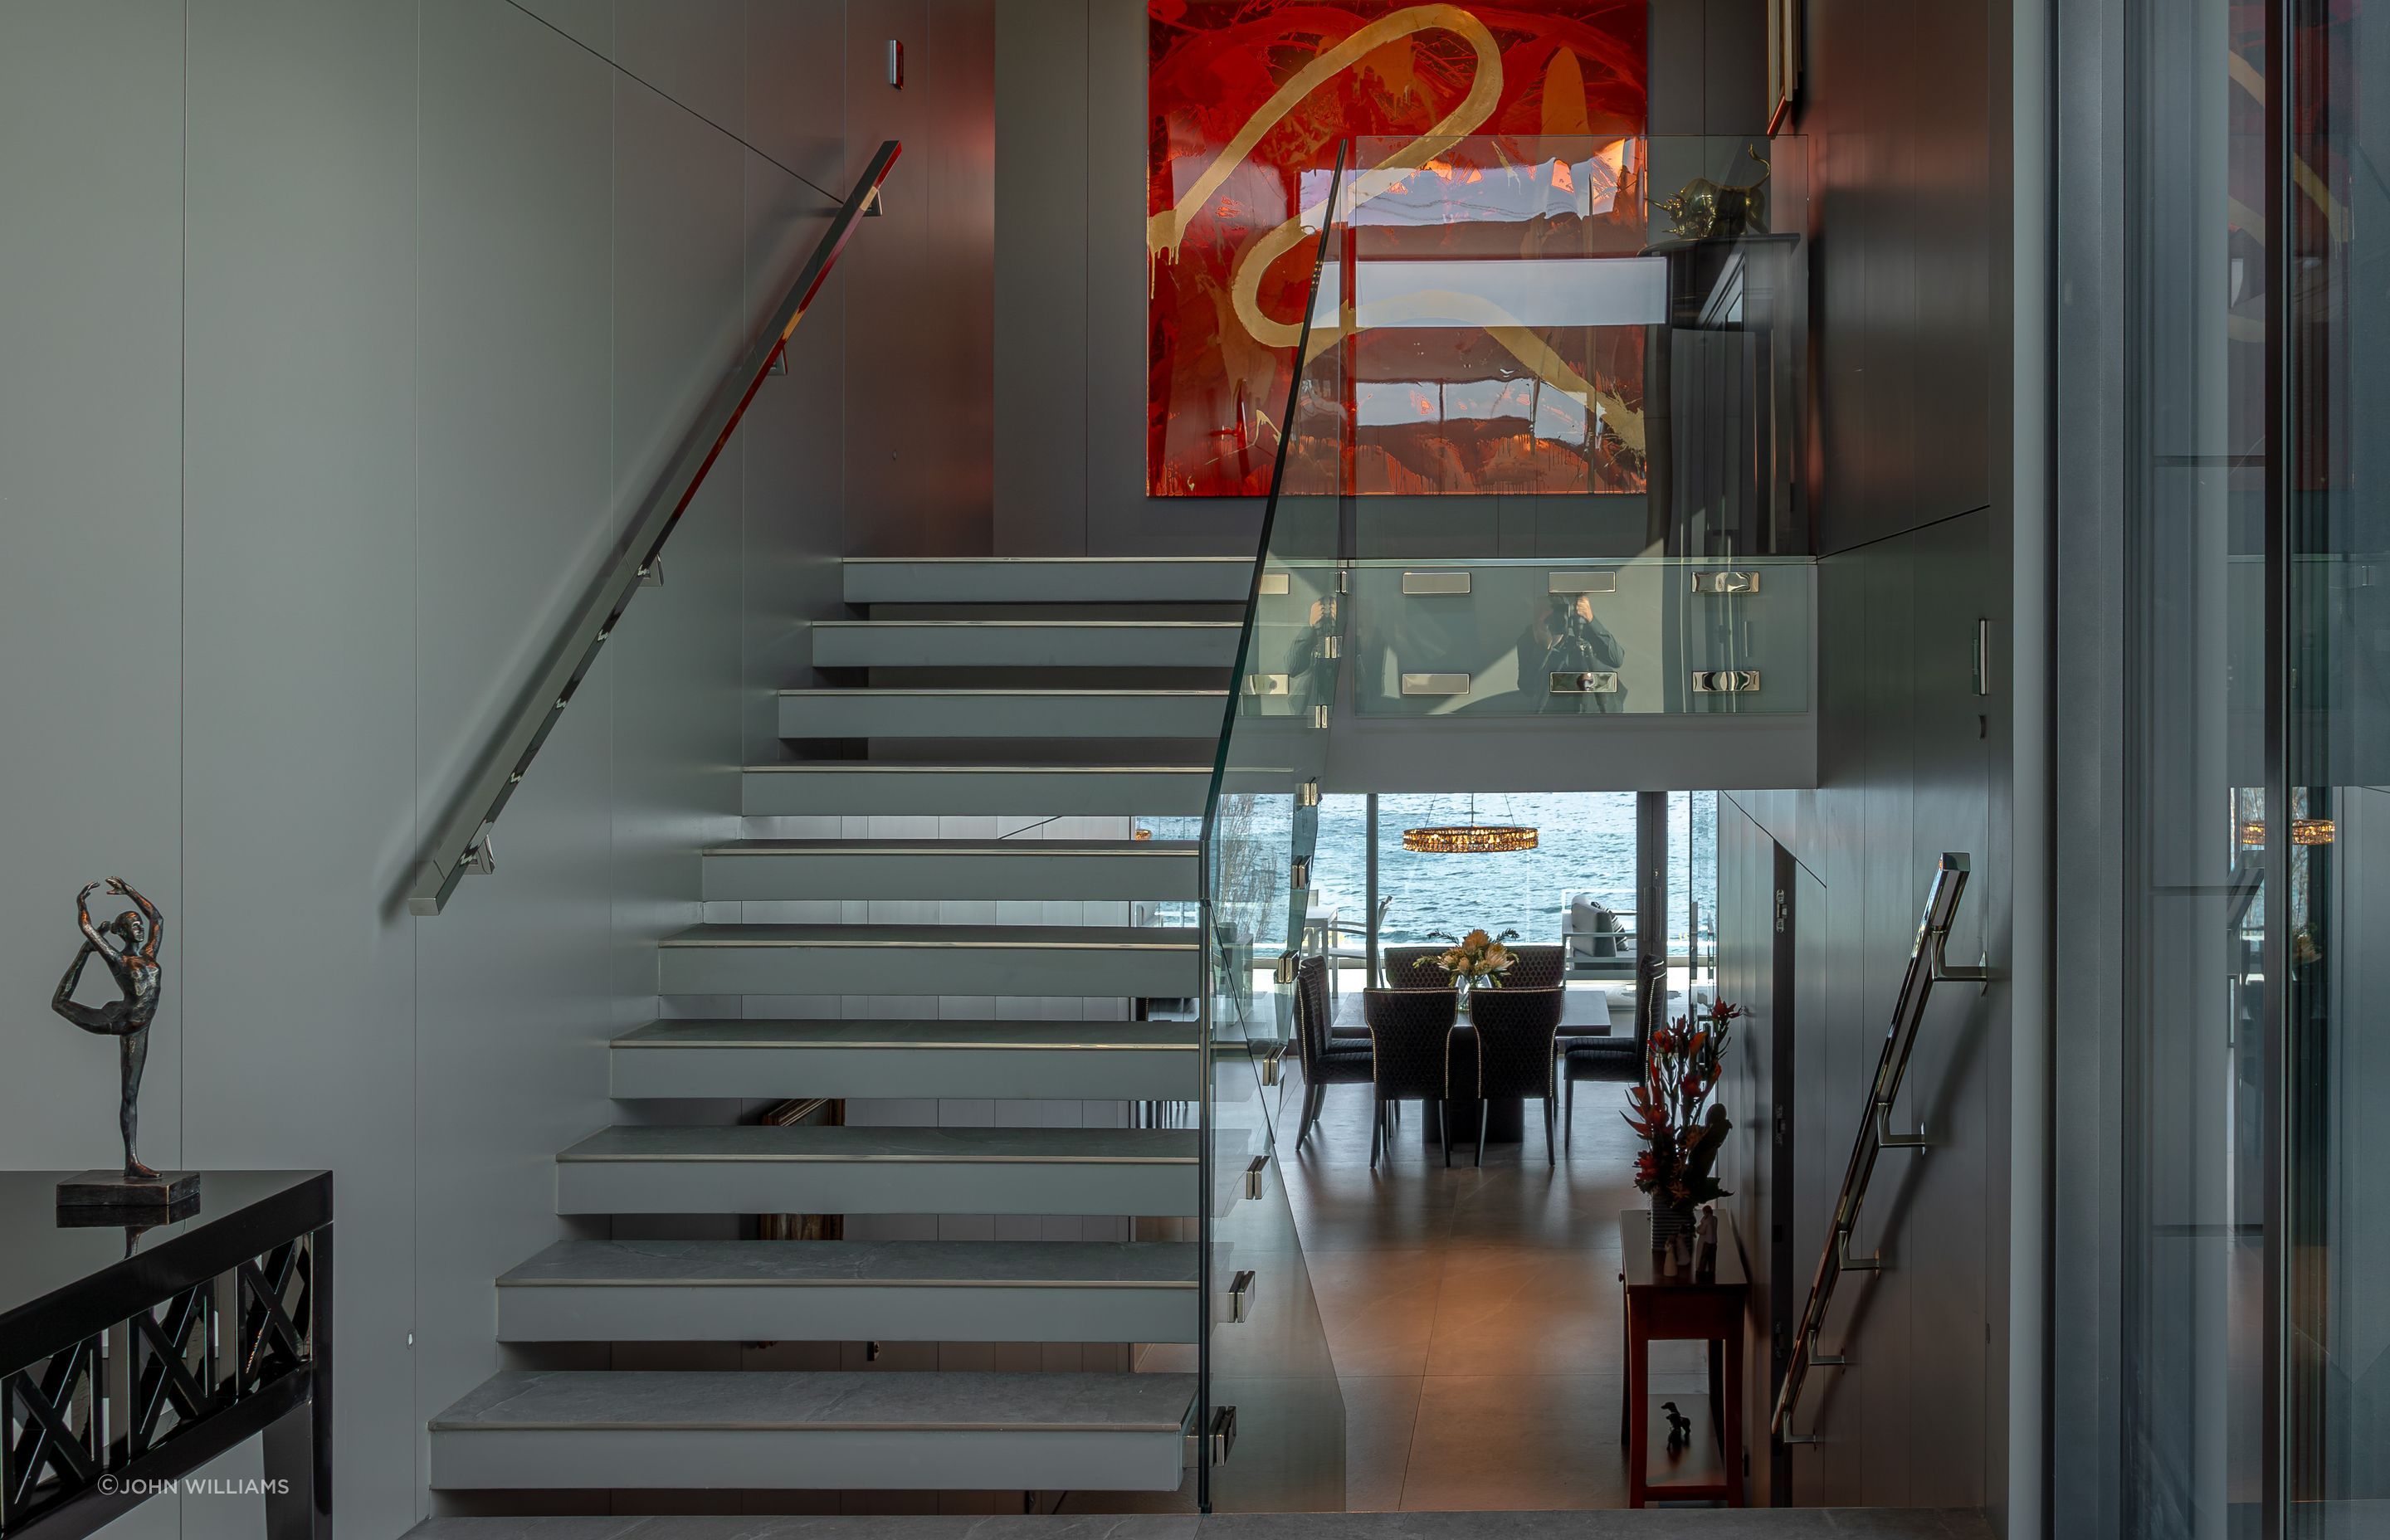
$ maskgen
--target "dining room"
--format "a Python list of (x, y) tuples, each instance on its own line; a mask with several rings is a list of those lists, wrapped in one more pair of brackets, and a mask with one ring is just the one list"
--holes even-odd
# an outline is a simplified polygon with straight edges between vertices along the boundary
[[(1284, 1167), (1291, 1205), (1346, 1409), (1347, 1502), (1358, 1510), (1600, 1508), (1629, 1506), (1629, 1392), (1622, 1226), (1649, 1201), (1636, 1187), (1640, 1137), (1625, 1118), (1654, 1028), (1715, 1003), (1715, 796), (1631, 792), (1484, 796), (1360, 795), (1325, 797), (1293, 996), (1300, 1077), (1288, 1078), (1295, 1151)], [(1713, 1380), (1700, 1342), (1651, 1342), (1646, 1392), (1700, 1416)], [(1670, 1448), (1652, 1468), (1699, 1460)]]

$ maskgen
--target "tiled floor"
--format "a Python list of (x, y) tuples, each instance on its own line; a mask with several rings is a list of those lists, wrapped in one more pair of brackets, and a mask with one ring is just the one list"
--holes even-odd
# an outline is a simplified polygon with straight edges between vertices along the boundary
[[(1617, 1115), (1623, 1086), (1580, 1085), (1574, 1147), (1548, 1167), (1539, 1109), (1529, 1106), (1525, 1145), (1488, 1145), (1482, 1171), (1457, 1150), (1451, 1171), (1420, 1137), (1420, 1109), (1407, 1107), (1393, 1161), (1371, 1173), (1367, 1089), (1331, 1087), (1318, 1130), (1299, 1159), (1284, 1162), (1289, 1194), (1346, 1404), (1348, 1507), (1357, 1510), (1584, 1509), (1624, 1506), (1626, 1471), (1618, 1435), (1624, 1367), (1618, 1269), (1617, 1213), (1641, 1202), (1628, 1174), (1636, 1140)], [(1705, 1380), (1697, 1345), (1654, 1344), (1654, 1389), (1699, 1392)]]

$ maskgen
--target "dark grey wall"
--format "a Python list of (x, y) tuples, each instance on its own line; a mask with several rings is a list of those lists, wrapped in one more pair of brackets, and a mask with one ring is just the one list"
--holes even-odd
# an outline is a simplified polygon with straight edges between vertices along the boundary
[[(1771, 848), (1782, 843), (1813, 884), (1798, 906), (1793, 967), (1794, 1263), (1802, 1290), (1815, 1267), (1935, 861), (1944, 852), (1966, 852), (1973, 867), (1950, 949), (1958, 961), (1984, 955), (2005, 975), (2009, 952), (2008, 722), (2005, 690), (1978, 698), (1972, 683), (1977, 617), (2006, 625), (2006, 568), (1992, 549), (1998, 521), (1978, 512), (1890, 538), (1822, 563), (1820, 790), (1741, 793), (1721, 800), (1721, 972), (1740, 989), (1772, 999), (1779, 987), (1767, 907), (1728, 905), (1726, 894), (1775, 887)], [(2010, 1111), (2009, 997), (2004, 982), (1987, 991), (1946, 983), (1934, 993), (1894, 1123), (1928, 1127), (1935, 1147), (1922, 1155), (1886, 1155), (1865, 1207), (1857, 1250), (1882, 1249), (1889, 1261), (1880, 1276), (1850, 1275), (1838, 1292), (1823, 1351), (1852, 1355), (1854, 1367), (1814, 1376), (1797, 1431), (1823, 1430), (1829, 1442), (1796, 1452), (1791, 1493), (1797, 1503), (1977, 1507), (1998, 1500), (2005, 1489)], [(1724, 828), (1739, 816), (1764, 839), (1728, 839)]]
[(2006, 472), (2007, 364), (2009, 10), (2007, 1), (1805, 0), (1806, 49), (1793, 131), (1806, 137), (1812, 160), (1811, 321), (1814, 340), (1818, 551), (1837, 551), (1996, 501)]
[(1648, 131), (1654, 135), (1731, 135), (1765, 134), (1767, 124), (1767, 0), (1651, 0), (1648, 14)]
[[(852, 265), (846, 279), (851, 327), (845, 358), (847, 554), (982, 556), (993, 549), (995, 161), (995, 0), (848, 0), (845, 58), (846, 127), (857, 157), (884, 138), (903, 140), (906, 150), (884, 189), (882, 215), (868, 229), (868, 257)], [(892, 38), (904, 43), (904, 85), (898, 90), (886, 83), (886, 46)]]
[[(1816, 792), (1739, 792), (1728, 800), (1764, 839), (1721, 839), (1721, 893), (1757, 884), (1777, 843), (1798, 862), (1794, 980), (1794, 1254), (1806, 1290), (1936, 856), (1965, 851), (1974, 868), (1951, 949), (1965, 961), (1981, 949), (2003, 981), (2011, 969), (2012, 849), (2012, 566), (2017, 494), (2011, 452), (2011, 7), (2002, 0), (1914, 7), (1879, 0), (1808, 0), (1802, 98), (1792, 127), (1808, 140), (1814, 176), (1811, 317), (1816, 356), (1813, 498), (1820, 527), (1819, 786)], [(2005, 981), (1986, 992), (1944, 984), (1931, 1005), (1895, 1124), (1926, 1124), (1936, 1145), (1924, 1155), (1887, 1155), (1864, 1213), (1859, 1250), (1882, 1244), (1886, 1271), (1844, 1282), (1823, 1342), (1855, 1366), (1816, 1377), (1798, 1431), (1821, 1428), (1830, 1442), (1796, 1451), (1791, 1494), (1799, 1502), (2001, 1507), (2008, 1500), (2013, 1002)], [(1772, 942), (1747, 909), (1722, 911), (1721, 967), (1748, 988), (1776, 989)], [(1988, 694), (1976, 691), (1977, 622), (1988, 622)]]
[[(472, 880), (439, 919), (405, 919), (397, 903), (422, 835), (767, 293), (821, 225), (825, 202), (794, 174), (836, 186), (847, 170), (838, 0), (621, 4), (556, 0), (31, 0), (0, 16), (0, 494), (10, 541), (0, 572), (0, 987), (22, 1007), (0, 1040), (0, 1163), (74, 1168), (115, 1160), (113, 1050), (39, 1010), (72, 950), (71, 899), (83, 880), (121, 872), (166, 910), (168, 986), (144, 1098), (145, 1153), (156, 1164), (332, 1167), (341, 1230), (338, 1485), (344, 1530), (394, 1535), (424, 1512), (423, 1420), (503, 1361), (492, 1334), (494, 1275), (557, 1236), (551, 1152), (609, 1120), (600, 1043), (654, 1007), (651, 938), (697, 915), (695, 842), (729, 826), (741, 747), (741, 680), (777, 684), (816, 585), (775, 585), (764, 573), (833, 572), (841, 537), (837, 439), (782, 437), (796, 405), (837, 397), (843, 347), (835, 289), (675, 536), (664, 587), (643, 591), (498, 828), (499, 874)], [(255, 1524), (249, 1504), (153, 1502), (127, 1528), (199, 1534)]]
[(1777, 892), (1792, 863), (1779, 858), (1775, 841), (1728, 799), (1721, 799), (1716, 828), (1719, 863), (1715, 921), (1719, 938), (1716, 998), (1741, 1006), (1746, 1014), (1735, 1026), (1718, 1097), (1737, 1128), (1722, 1151), (1719, 1170), (1751, 1287), (1752, 1308), (1745, 1329), (1746, 1377), (1743, 1389), (1750, 1504), (1771, 1506), (1776, 1485), (1766, 1433), (1775, 1389), (1772, 1323), (1789, 1314), (1778, 1294), (1806, 1279), (1803, 1264), (1778, 1211), (1780, 1187), (1775, 1158), (1796, 1130), (1786, 1075), (1797, 1058), (1777, 1040), (1793, 1026), (1792, 1012), (1785, 1007), (1792, 970), (1781, 966), (1780, 912), (1789, 924), (1794, 892), (1785, 891), (1780, 912)]

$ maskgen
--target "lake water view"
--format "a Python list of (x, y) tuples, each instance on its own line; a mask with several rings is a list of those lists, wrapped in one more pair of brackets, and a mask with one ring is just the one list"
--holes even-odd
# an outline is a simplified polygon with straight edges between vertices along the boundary
[[(1390, 901), (1380, 936), (1384, 945), (1428, 941), (1431, 932), (1517, 929), (1525, 942), (1557, 942), (1567, 894), (1582, 892), (1623, 915), (1634, 912), (1635, 794), (1574, 792), (1478, 796), (1475, 822), (1531, 825), (1538, 829), (1537, 849), (1499, 854), (1427, 854), (1403, 850), (1402, 832), (1407, 827), (1471, 821), (1469, 796), (1388, 794), (1380, 797), (1380, 896)], [(1715, 793), (1674, 792), (1669, 795), (1668, 935), (1671, 954), (1688, 949), (1690, 896), (1701, 900), (1702, 950), (1709, 952), (1715, 899)], [(1316, 922), (1331, 912), (1356, 934), (1366, 922), (1366, 797), (1330, 794), (1322, 799), (1311, 912)]]

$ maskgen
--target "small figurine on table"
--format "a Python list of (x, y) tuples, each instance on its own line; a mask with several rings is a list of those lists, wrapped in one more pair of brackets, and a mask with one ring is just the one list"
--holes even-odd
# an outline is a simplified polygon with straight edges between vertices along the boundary
[(1715, 1275), (1717, 1257), (1717, 1217), (1715, 1204), (1705, 1204), (1700, 1209), (1695, 1229), (1694, 1269), (1698, 1276)]
[(1669, 1426), (1665, 1450), (1671, 1457), (1680, 1455), (1689, 1445), (1691, 1422), (1681, 1412), (1674, 1400), (1662, 1403)]
[[(196, 1173), (160, 1174), (140, 1161), (136, 1156), (137, 1100), (146, 1062), (148, 1034), (162, 995), (162, 967), (158, 957), (164, 929), (162, 916), (153, 904), (120, 878), (109, 878), (105, 885), (109, 893), (130, 899), (135, 906), (101, 925), (92, 919), (88, 898), (103, 884), (87, 882), (78, 895), (78, 924), (84, 941), (53, 995), (53, 1010), (86, 1032), (119, 1038), (121, 1074), (120, 1125), (124, 1151), (122, 1176), (90, 1171), (59, 1186), (59, 1202), (68, 1205), (164, 1205), (197, 1194)], [(99, 1006), (84, 1006), (71, 998), (95, 956), (101, 960), (122, 997)]]

